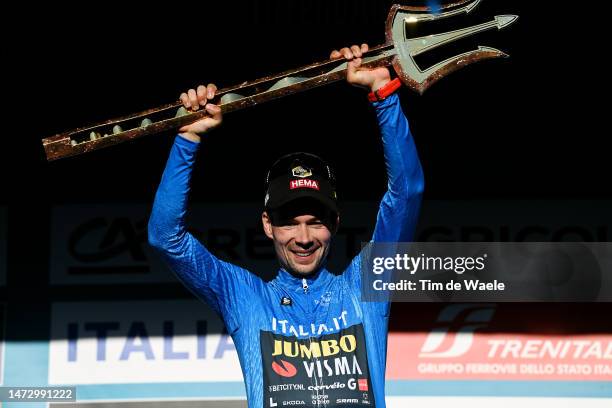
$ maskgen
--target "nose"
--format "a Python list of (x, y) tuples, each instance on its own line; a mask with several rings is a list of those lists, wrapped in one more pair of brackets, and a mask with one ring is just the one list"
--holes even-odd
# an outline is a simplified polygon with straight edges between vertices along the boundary
[(310, 247), (313, 243), (313, 242), (308, 225), (304, 224), (300, 224), (297, 229), (295, 239), (296, 244), (304, 248)]

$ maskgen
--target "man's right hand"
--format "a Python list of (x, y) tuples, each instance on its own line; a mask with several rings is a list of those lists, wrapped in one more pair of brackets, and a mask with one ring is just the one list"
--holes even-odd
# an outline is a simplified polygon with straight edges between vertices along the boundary
[(184, 126), (179, 129), (180, 136), (188, 140), (196, 142), (200, 142), (200, 136), (220, 125), (222, 121), (222, 113), (219, 106), (206, 102), (214, 98), (217, 88), (213, 83), (206, 86), (200, 85), (196, 89), (192, 89), (180, 95), (180, 99), (186, 109), (196, 111), (203, 107), (210, 116), (205, 117), (202, 119), (189, 125)]
[(382, 67), (371, 69), (361, 67), (363, 61), (361, 56), (369, 50), (369, 45), (364, 43), (360, 46), (356, 45), (332, 51), (330, 57), (332, 60), (339, 59), (343, 57), (348, 61), (347, 76), (347, 82), (355, 86), (365, 88), (372, 92), (376, 91), (385, 85), (390, 81), (390, 73), (388, 67)]

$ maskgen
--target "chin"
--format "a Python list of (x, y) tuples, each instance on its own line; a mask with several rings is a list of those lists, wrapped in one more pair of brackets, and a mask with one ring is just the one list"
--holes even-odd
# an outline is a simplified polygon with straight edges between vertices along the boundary
[(319, 270), (320, 269), (320, 265), (309, 266), (303, 265), (299, 265), (301, 266), (295, 266), (291, 267), (291, 270), (294, 274), (305, 277), (313, 274)]

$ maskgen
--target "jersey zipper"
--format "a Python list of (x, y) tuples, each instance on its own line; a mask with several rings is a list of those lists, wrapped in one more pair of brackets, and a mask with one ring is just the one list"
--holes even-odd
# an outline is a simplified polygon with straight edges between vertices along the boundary
[[(315, 388), (315, 392), (317, 404), (315, 405), (319, 406), (319, 388), (320, 384), (317, 375), (315, 367), (315, 372), (310, 381)], [(309, 286), (306, 278), (302, 278), (302, 287), (304, 295), (309, 295)], [(308, 307), (308, 312), (310, 316), (310, 320), (314, 319), (314, 316), (311, 303), (310, 302), (310, 298), (311, 297), (307, 296), (306, 300)], [(311, 348), (312, 344), (313, 334), (311, 334), (308, 339)], [(315, 356), (313, 364), (316, 364), (317, 359)]]

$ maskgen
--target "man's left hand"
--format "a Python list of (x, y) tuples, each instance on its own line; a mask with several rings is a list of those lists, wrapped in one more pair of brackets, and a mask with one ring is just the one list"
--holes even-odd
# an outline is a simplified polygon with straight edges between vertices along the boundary
[(355, 86), (366, 88), (372, 92), (376, 91), (385, 85), (390, 81), (390, 73), (388, 68), (384, 67), (370, 69), (361, 67), (362, 61), (362, 54), (369, 50), (368, 44), (362, 44), (361, 46), (355, 45), (337, 50), (331, 52), (330, 59), (339, 59), (343, 57), (348, 61), (347, 78), (347, 82)]

